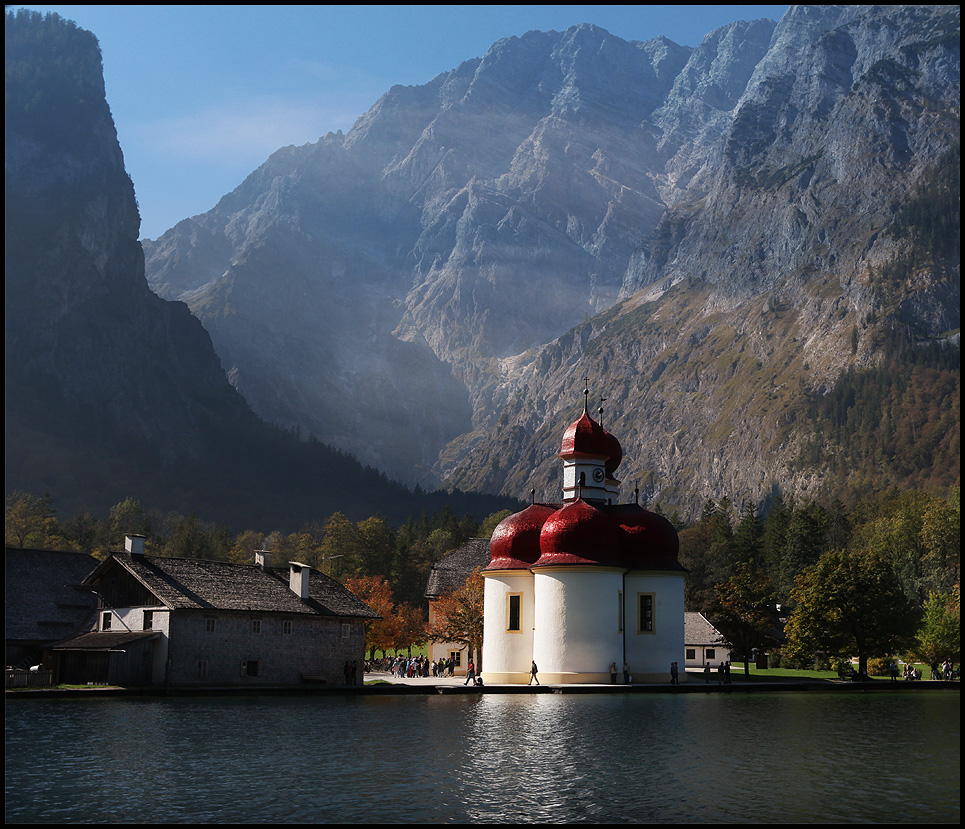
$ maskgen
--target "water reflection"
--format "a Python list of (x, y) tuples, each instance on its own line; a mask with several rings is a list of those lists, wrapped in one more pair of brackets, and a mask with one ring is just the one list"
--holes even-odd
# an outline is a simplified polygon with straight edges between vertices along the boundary
[(959, 821), (959, 693), (913, 694), (753, 695), (501, 695), (299, 699), (243, 698), (100, 701), (13, 701), (6, 709), (6, 817), (8, 822), (415, 823), (916, 822), (920, 819)]

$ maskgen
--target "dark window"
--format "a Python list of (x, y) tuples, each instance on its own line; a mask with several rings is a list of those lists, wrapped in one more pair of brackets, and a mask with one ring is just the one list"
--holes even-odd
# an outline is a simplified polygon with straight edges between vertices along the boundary
[(696, 660), (696, 654), (695, 649), (686, 649), (685, 656), (686, 660)]
[(108, 611), (103, 613), (102, 618), (102, 630), (105, 631), (111, 630), (112, 618), (112, 613)]
[(147, 610), (143, 612), (143, 630), (153, 630), (153, 611), (147, 611)]
[(508, 610), (508, 624), (507, 629), (510, 631), (519, 631), (521, 628), (521, 596), (518, 594), (512, 594), (507, 598), (509, 599)]
[(250, 677), (259, 677), (259, 660), (244, 660), (242, 663), (242, 675)]
[(650, 594), (643, 594), (639, 596), (639, 632), (654, 632), (653, 603), (654, 597)]

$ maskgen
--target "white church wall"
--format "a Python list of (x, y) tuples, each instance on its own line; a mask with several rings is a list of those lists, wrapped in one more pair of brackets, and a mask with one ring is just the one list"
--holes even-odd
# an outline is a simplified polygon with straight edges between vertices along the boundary
[[(677, 661), (680, 681), (686, 681), (684, 642), (684, 578), (681, 572), (646, 572), (634, 571), (626, 574), (624, 582), (625, 596), (626, 658), (634, 682), (670, 682), (670, 664)], [(649, 625), (640, 619), (641, 602), (650, 602), (652, 616)]]
[(535, 621), (533, 575), (529, 570), (519, 571), (498, 571), (485, 573), (485, 604), (483, 658), (482, 662), (484, 683), (494, 684), (527, 682), (529, 678), (533, 649), (533, 636)]
[(623, 645), (619, 622), (620, 595), (622, 588), (622, 571), (617, 568), (571, 566), (538, 568), (534, 578), (536, 625), (533, 640), (533, 658), (537, 663), (541, 682), (555, 683), (609, 682), (609, 665), (615, 660), (619, 666), (623, 658)]

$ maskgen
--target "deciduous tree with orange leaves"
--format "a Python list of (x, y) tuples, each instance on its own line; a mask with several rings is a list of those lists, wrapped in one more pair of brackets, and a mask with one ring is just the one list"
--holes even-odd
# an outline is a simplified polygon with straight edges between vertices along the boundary
[(466, 645), (469, 649), (471, 658), (474, 654), (477, 673), (482, 669), (483, 619), (484, 597), (484, 580), (479, 569), (469, 577), (464, 585), (438, 599), (435, 605), (435, 617), (429, 631), (429, 638), (436, 642), (448, 642)]

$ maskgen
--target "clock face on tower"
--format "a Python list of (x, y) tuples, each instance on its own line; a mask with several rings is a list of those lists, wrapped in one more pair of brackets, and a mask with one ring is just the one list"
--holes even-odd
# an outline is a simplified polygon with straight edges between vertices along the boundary
[(594, 480), (598, 483), (601, 483), (604, 479), (604, 472), (601, 468), (594, 469), (593, 476)]

